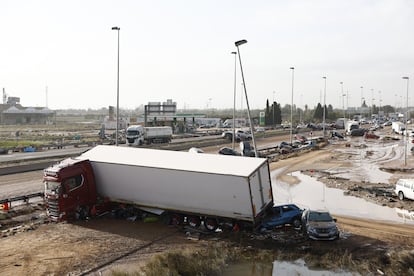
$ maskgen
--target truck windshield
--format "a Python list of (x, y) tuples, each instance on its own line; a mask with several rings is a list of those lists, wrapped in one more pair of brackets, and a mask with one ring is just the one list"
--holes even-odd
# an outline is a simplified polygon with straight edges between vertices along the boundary
[(59, 189), (61, 185), (61, 184), (62, 183), (58, 182), (45, 181), (46, 190), (49, 191), (50, 191), (54, 192), (58, 194), (59, 193)]
[(127, 133), (127, 135), (132, 135), (130, 136), (135, 135), (139, 135), (139, 131), (135, 130), (128, 130)]

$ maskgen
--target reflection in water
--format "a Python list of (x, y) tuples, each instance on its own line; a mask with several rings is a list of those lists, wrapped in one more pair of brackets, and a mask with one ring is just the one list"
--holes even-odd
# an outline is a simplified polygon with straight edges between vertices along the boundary
[(381, 206), (357, 197), (349, 196), (344, 196), (343, 190), (327, 187), (315, 178), (305, 175), (299, 172), (295, 172), (291, 174), (299, 179), (300, 183), (296, 185), (291, 185), (278, 181), (274, 181), (278, 172), (277, 170), (272, 175), (275, 204), (288, 202), (297, 204), (303, 208), (318, 209), (328, 209), (332, 214), (386, 221), (414, 224), (414, 220), (409, 220), (405, 217), (397, 214), (397, 209)]
[(338, 275), (350, 276), (353, 275), (361, 275), (359, 274), (342, 271), (335, 272), (326, 270), (313, 270), (307, 267), (304, 260), (299, 259), (293, 262), (279, 261), (273, 261), (273, 269), (272, 276), (287, 275), (304, 275), (315, 276), (326, 275), (326, 276), (333, 275), (331, 276)]
[(339, 275), (344, 276), (359, 275), (361, 274), (342, 271), (315, 270), (314, 270), (307, 267), (304, 260), (300, 259), (292, 262), (280, 261), (274, 261), (273, 264), (257, 263), (244, 263), (231, 265), (220, 275), (227, 276), (231, 276), (235, 275), (242, 276), (274, 276), (297, 275), (307, 275), (311, 276), (316, 275), (321, 276), (319, 275), (334, 276)]

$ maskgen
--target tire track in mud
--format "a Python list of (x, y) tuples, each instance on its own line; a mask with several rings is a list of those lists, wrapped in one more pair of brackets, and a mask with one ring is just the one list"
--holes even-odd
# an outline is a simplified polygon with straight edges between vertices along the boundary
[(176, 231), (167, 234), (157, 238), (143, 245), (141, 245), (129, 251), (102, 263), (97, 266), (94, 267), (85, 271), (78, 275), (84, 276), (92, 274), (90, 273), (98, 272), (99, 270), (109, 266), (114, 263), (125, 258), (130, 256), (153, 245), (166, 239), (175, 235), (179, 232), (178, 228)]

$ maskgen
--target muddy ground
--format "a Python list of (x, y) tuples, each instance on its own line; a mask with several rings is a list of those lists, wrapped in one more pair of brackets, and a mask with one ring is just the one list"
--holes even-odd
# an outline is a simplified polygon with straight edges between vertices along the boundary
[[(410, 252), (414, 247), (414, 229), (412, 225), (390, 223), (346, 217), (338, 217), (338, 225), (341, 231), (341, 238), (333, 242), (310, 242), (298, 231), (289, 227), (283, 227), (268, 235), (252, 235), (247, 232), (232, 233), (227, 231), (211, 235), (189, 231), (181, 227), (168, 226), (160, 222), (148, 223), (107, 217), (74, 223), (45, 223), (45, 219), (40, 211), (31, 221), (2, 231), (0, 258), (0, 275), (80, 275), (97, 274), (111, 275), (114, 271), (137, 272), (155, 256), (172, 250), (184, 252), (201, 250), (210, 244), (223, 241), (233, 247), (242, 247), (257, 252), (264, 250), (269, 255), (282, 251), (294, 258), (309, 256), (309, 261), (329, 256), (334, 259), (346, 255), (349, 261), (334, 262), (338, 268), (356, 270), (363, 274), (375, 275), (384, 272), (390, 275), (398, 275), (414, 273), (411, 261), (403, 272), (392, 266), (392, 256), (402, 252)], [(331, 167), (345, 168), (351, 172), (358, 164), (338, 150), (348, 148), (347, 142), (334, 142), (322, 149), (271, 163), (271, 170), (283, 169), (276, 180), (293, 184), (298, 181), (288, 173), (299, 170), (318, 178), (330, 186), (344, 189), (347, 193), (366, 198), (379, 204), (412, 210), (414, 205), (411, 201), (398, 202), (395, 196), (375, 191), (392, 188), (392, 183), (372, 183), (362, 179), (352, 180), (332, 174)], [(401, 166), (401, 158), (381, 159), (381, 167), (393, 171), (392, 182), (401, 177), (413, 177), (409, 166)], [(350, 147), (355, 150), (362, 140), (351, 142)], [(408, 165), (413, 163), (410, 155)], [(403, 167), (407, 170), (397, 169)]]

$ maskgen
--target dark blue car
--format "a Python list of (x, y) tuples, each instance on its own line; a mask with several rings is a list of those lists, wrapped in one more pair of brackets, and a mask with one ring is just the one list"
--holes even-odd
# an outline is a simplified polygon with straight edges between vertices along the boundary
[(285, 204), (272, 207), (270, 213), (266, 217), (265, 221), (261, 225), (261, 229), (270, 230), (276, 227), (285, 225), (289, 224), (298, 229), (301, 225), (301, 218), (303, 210), (294, 204)]

